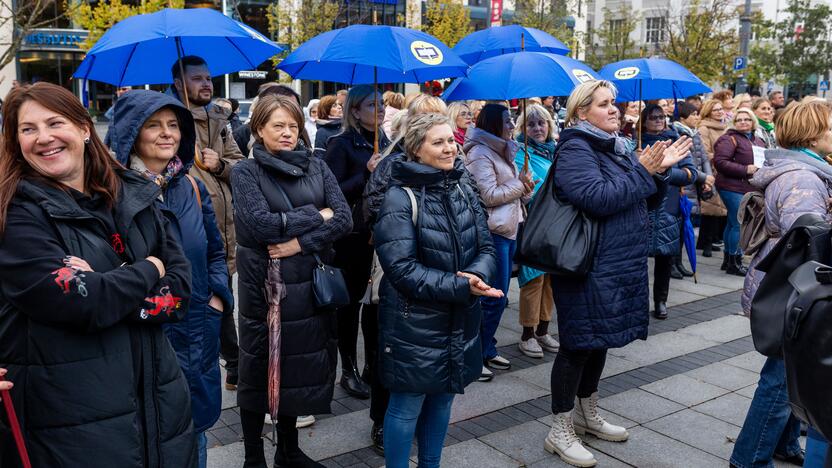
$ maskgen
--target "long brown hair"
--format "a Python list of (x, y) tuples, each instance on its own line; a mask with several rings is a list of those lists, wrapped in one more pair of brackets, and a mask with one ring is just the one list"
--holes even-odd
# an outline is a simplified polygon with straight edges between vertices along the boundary
[(38, 179), (65, 190), (64, 186), (36, 172), (23, 157), (18, 138), (19, 111), (25, 102), (34, 101), (46, 108), (60, 114), (80, 128), (88, 128), (90, 132), (89, 143), (85, 144), (84, 166), (84, 175), (85, 191), (100, 193), (111, 207), (115, 204), (120, 188), (120, 179), (114, 170), (122, 166), (111, 157), (106, 147), (97, 135), (91, 117), (78, 99), (68, 90), (60, 86), (45, 82), (39, 82), (32, 85), (24, 85), (11, 90), (5, 99), (2, 111), (3, 121), (3, 150), (0, 156), (0, 237), (5, 230), (8, 207), (13, 199), (20, 181), (24, 179)]

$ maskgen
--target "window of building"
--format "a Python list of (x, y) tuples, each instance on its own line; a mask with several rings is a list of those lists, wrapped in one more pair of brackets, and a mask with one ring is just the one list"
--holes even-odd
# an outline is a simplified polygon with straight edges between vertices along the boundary
[(646, 43), (660, 43), (666, 41), (667, 18), (663, 16), (658, 17), (651, 17), (646, 19)]

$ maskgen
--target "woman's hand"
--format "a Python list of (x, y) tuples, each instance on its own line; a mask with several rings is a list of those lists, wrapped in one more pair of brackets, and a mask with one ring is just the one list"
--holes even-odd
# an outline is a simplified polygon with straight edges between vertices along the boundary
[(527, 171), (525, 172), (521, 172), (519, 177), (524, 186), (524, 194), (529, 194), (533, 192), (535, 186), (538, 181), (534, 180), (532, 174)]
[(81, 271), (92, 272), (94, 271), (88, 263), (84, 260), (78, 257), (72, 256), (67, 256), (64, 261), (64, 264), (68, 267)]
[(152, 256), (150, 256), (145, 259), (147, 260), (154, 264), (156, 267), (159, 273), (159, 277), (161, 278), (165, 276), (166, 272), (164, 264), (161, 260), (156, 257)]
[[(1, 380), (0, 381), (0, 390), (8, 390), (12, 389), (13, 385), (13, 383), (9, 381)], [(7, 373), (7, 370), (3, 368), (0, 368), (0, 377), (4, 377)]]
[(458, 276), (468, 279), (469, 283), (470, 293), (475, 296), (483, 296), (497, 298), (503, 297), (503, 291), (493, 288), (488, 285), (481, 279), (475, 275), (465, 272), (457, 272)]
[(325, 222), (326, 222), (333, 218), (334, 214), (333, 210), (329, 208), (325, 208), (319, 211), (320, 214)]
[(688, 156), (692, 147), (693, 143), (692, 139), (686, 136), (682, 136), (671, 145), (664, 150), (663, 155), (663, 159), (660, 166), (663, 171), (675, 165), (683, 159)]
[(214, 295), (212, 295), (209, 301), (208, 305), (213, 308), (221, 312), (223, 312), (224, 309), (222, 301), (218, 296)]
[(275, 259), (287, 258), (295, 255), (301, 252), (301, 247), (297, 238), (291, 239), (293, 240), (278, 244), (272, 244), (268, 245), (268, 250), (270, 258)]
[(752, 165), (748, 165), (747, 168), (747, 173), (748, 175), (752, 175), (756, 173), (759, 168), (756, 166)]
[(703, 191), (706, 192), (711, 192), (713, 189), (715, 183), (715, 179), (713, 175), (707, 175), (703, 185)]
[(654, 145), (645, 147), (638, 156), (639, 162), (651, 176), (657, 173), (661, 166), (662, 161), (664, 157), (663, 154), (668, 145), (667, 141), (659, 141)]
[(367, 163), (367, 168), (369, 172), (373, 172), (382, 158), (380, 153), (374, 153)]

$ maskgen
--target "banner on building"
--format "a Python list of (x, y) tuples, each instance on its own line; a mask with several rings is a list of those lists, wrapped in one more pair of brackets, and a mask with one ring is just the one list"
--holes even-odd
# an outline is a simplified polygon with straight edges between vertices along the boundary
[(502, 26), (502, 20), (503, 0), (491, 0), (491, 5), (490, 26)]

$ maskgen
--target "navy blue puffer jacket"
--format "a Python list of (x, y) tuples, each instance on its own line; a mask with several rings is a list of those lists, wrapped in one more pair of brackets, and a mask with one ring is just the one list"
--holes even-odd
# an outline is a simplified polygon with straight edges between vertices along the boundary
[(560, 342), (563, 346), (573, 350), (602, 349), (622, 347), (636, 339), (646, 339), (649, 319), (648, 272), (648, 196), (652, 204), (661, 201), (664, 190), (664, 183), (651, 176), (638, 162), (633, 154), (619, 156), (614, 151), (614, 139), (604, 139), (577, 129), (570, 128), (561, 133), (556, 163), (553, 167), (558, 197), (564, 198), (599, 222), (599, 235), (591, 271), (583, 278), (553, 277), (553, 288), (556, 307)]
[[(193, 163), (195, 138), (194, 124), (190, 113), (180, 102), (169, 96), (154, 91), (134, 90), (120, 98), (115, 109), (117, 160), (129, 168), (131, 159), (138, 157), (132, 150), (141, 129), (147, 119), (162, 108), (170, 108), (177, 116), (182, 134), (178, 154), (185, 167), (168, 183), (163, 191), (160, 207), (170, 222), (173, 231), (191, 265), (192, 275), (192, 294), (188, 312), (183, 321), (165, 326), (165, 332), (175, 351), (181, 368), (189, 383), (195, 432), (205, 431), (218, 420), (221, 409), (221, 388), (219, 362), (219, 337), (222, 312), (208, 306), (212, 294), (222, 299), (225, 310), (233, 310), (233, 297), (228, 285), (228, 275), (223, 244), (208, 191), (199, 179), (194, 179), (200, 192), (198, 197), (192, 184), (185, 176)], [(201, 198), (201, 207), (197, 199)]]
[[(379, 340), (382, 382), (391, 392), (440, 393), (463, 393), (465, 387), (480, 375), (482, 367), (480, 336), (481, 311), (478, 297), (470, 295), (469, 281), (455, 274), (460, 271), (472, 273), (489, 283), (496, 274), (496, 256), (484, 213), (476, 196), (467, 184), (459, 184), (464, 165), (458, 158), (454, 170), (443, 171), (415, 162), (400, 160), (393, 162), (391, 184), (381, 208), (374, 230), (375, 244), (384, 275), (381, 287), (379, 313)], [(412, 202), (402, 186), (412, 187), (417, 200), (418, 211), (415, 227), (412, 221)]]

